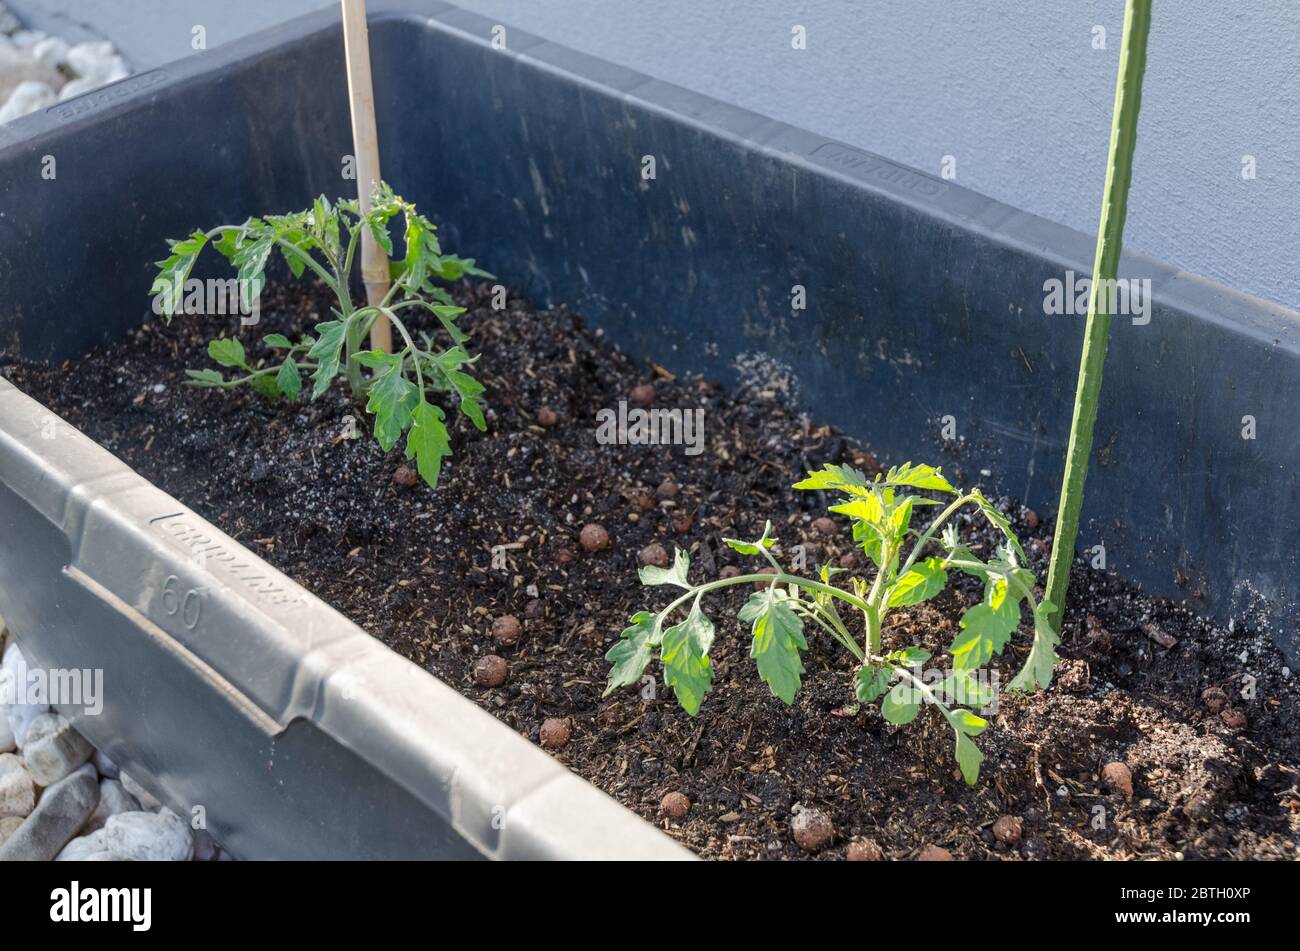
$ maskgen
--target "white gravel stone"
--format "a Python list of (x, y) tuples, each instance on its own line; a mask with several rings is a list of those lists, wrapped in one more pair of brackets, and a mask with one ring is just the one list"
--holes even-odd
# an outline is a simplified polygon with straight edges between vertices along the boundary
[(20, 30), (13, 33), (10, 38), (14, 46), (20, 49), (24, 49), (33, 46), (48, 35), (40, 31), (30, 30)]
[(16, 88), (25, 81), (36, 81), (57, 89), (64, 83), (63, 76), (54, 68), (33, 58), (29, 49), (2, 48), (0, 52), (0, 99), (8, 100)]
[(105, 843), (105, 831), (101, 829), (73, 839), (60, 851), (55, 860), (60, 861), (80, 861), (85, 860), (93, 854), (108, 852)]
[(128, 812), (141, 811), (141, 806), (137, 799), (125, 790), (119, 780), (105, 779), (99, 782), (100, 796), (99, 803), (87, 823), (85, 831), (89, 832), (101, 829), (110, 817), (117, 814)]
[(146, 789), (124, 772), (120, 772), (119, 779), (126, 792), (135, 797), (139, 802), (142, 810), (156, 812), (163, 804)]
[(36, 704), (11, 704), (4, 709), (9, 729), (14, 737), (16, 748), (22, 750), (27, 730), (32, 722), (49, 711), (48, 706)]
[(38, 785), (49, 786), (76, 770), (88, 761), (93, 749), (65, 717), (57, 713), (48, 713), (35, 718), (28, 727), (24, 740), (23, 752), (27, 767)]
[(62, 87), (58, 94), (58, 101), (63, 101), (91, 91), (99, 87), (102, 83), (89, 79), (78, 78), (69, 81)]
[(25, 817), (15, 817), (8, 817), (0, 818), (0, 847), (4, 844), (22, 824), (25, 820)]
[(19, 84), (10, 95), (9, 99), (0, 108), (0, 122), (8, 122), (52, 105), (58, 101), (57, 93), (51, 86), (44, 82), (28, 80)]
[(106, 78), (121, 61), (112, 43), (108, 41), (90, 41), (79, 43), (67, 50), (65, 60), (67, 64), (79, 77), (104, 82)]
[(16, 742), (12, 729), (9, 724), (8, 718), (4, 710), (0, 708), (0, 753), (12, 753), (17, 749)]
[(38, 61), (48, 66), (57, 68), (61, 64), (66, 63), (70, 45), (60, 37), (47, 36), (33, 44), (30, 48), (30, 55)]
[(34, 810), (0, 848), (0, 861), (47, 861), (53, 859), (81, 828), (97, 804), (98, 787), (93, 778), (82, 772), (76, 772), (44, 790)]
[(120, 772), (117, 766), (109, 757), (97, 749), (92, 755), (92, 761), (98, 772), (103, 778), (115, 780), (119, 779)]
[(28, 679), (28, 665), (16, 642), (10, 639), (6, 645), (3, 659), (0, 663), (0, 702), (17, 747), (22, 749), (27, 728), (34, 719), (50, 710), (47, 704), (14, 702), (25, 696)]
[(102, 75), (100, 80), (102, 84), (106, 84), (119, 81), (128, 77), (131, 73), (130, 69), (125, 60), (120, 56), (116, 56), (109, 64), (107, 69)]
[(123, 813), (110, 817), (104, 829), (106, 849), (123, 860), (138, 861), (189, 861), (193, 855), (193, 839), (187, 823), (169, 809), (165, 808), (158, 813), (142, 812)]
[(10, 753), (0, 754), (0, 817), (25, 817), (30, 814), (35, 806), (35, 783), (31, 775), (17, 756)]

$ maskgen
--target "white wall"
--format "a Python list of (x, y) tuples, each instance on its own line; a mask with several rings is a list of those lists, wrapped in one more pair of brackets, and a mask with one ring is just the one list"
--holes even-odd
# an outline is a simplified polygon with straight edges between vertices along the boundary
[[(956, 158), (956, 183), (1087, 232), (1096, 230), (1124, 5), (1119, 0), (574, 0), (454, 0), (463, 8), (936, 174), (945, 154)], [(1300, 309), (1300, 0), (1156, 0), (1125, 245), (1257, 295)], [(188, 53), (190, 23), (206, 23), (212, 45), (329, 2), (326, 0), (8, 0), (18, 13), (96, 27), (118, 41), (141, 67)], [(791, 49), (791, 27), (807, 29), (807, 50)], [(1242, 155), (1255, 156), (1257, 179), (1242, 180)], [(1106, 28), (1106, 50), (1092, 49), (1094, 26)]]
[[(956, 183), (1072, 227), (1096, 233), (1124, 8), (1123, 0), (515, 0), (457, 0), (458, 5), (667, 80), (937, 174), (945, 154), (956, 157)], [(1155, 0), (1125, 246), (1300, 310), (1300, 0), (1260, 0), (1244, 5), (1215, 0)], [(807, 50), (791, 49), (791, 26), (807, 29)], [(1242, 180), (1242, 156), (1256, 157), (1257, 179)], [(1094, 25), (1106, 30), (1106, 50), (1092, 49)]]

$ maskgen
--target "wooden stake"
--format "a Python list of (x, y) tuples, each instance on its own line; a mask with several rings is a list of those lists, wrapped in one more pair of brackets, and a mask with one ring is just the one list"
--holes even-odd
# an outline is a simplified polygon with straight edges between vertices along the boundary
[[(381, 177), (370, 60), (365, 0), (341, 0), (349, 97), (353, 132), (359, 203), (363, 216), (370, 211), (372, 194)], [(378, 305), (388, 293), (391, 285), (388, 257), (364, 227), (361, 234), (361, 256), (362, 276), (369, 305)], [(373, 323), (370, 332), (371, 349), (392, 352), (392, 332), (389, 320), (381, 314)]]

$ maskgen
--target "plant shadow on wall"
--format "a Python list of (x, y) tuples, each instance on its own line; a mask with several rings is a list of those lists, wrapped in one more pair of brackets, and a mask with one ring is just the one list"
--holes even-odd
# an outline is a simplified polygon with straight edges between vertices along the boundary
[[(303, 389), (302, 373), (310, 373), (312, 400), (320, 397), (341, 374), (354, 398), (367, 397), (365, 410), (374, 416), (374, 435), (385, 452), (395, 447), (405, 433), (405, 458), (414, 459), (421, 479), (436, 489), (443, 458), (452, 453), (443, 409), (436, 401), (441, 394), (455, 394), (462, 412), (481, 430), (487, 428), (480, 400), (484, 387), (466, 371), (476, 360), (462, 346), (469, 338), (455, 323), (464, 311), (435, 280), (454, 281), (466, 276), (492, 277), (473, 261), (442, 252), (433, 224), (383, 182), (378, 185), (369, 211), (363, 214), (357, 199), (343, 199), (332, 205), (323, 195), (307, 211), (250, 218), (241, 225), (222, 225), (170, 243), (171, 256), (158, 263), (159, 272), (149, 293), (157, 295), (167, 321), (183, 308), (189, 275), (199, 254), (209, 243), (237, 269), (240, 303), (250, 310), (263, 291), (266, 265), (273, 252), (279, 251), (296, 279), (310, 270), (334, 293), (333, 319), (316, 324), (313, 334), (302, 334), (296, 342), (281, 334), (266, 335), (263, 343), (284, 356), (279, 363), (254, 367), (238, 337), (219, 338), (208, 343), (208, 355), (218, 364), (235, 372), (228, 378), (214, 369), (187, 370), (193, 386), (229, 389), (247, 385), (269, 399), (298, 400)], [(367, 233), (391, 258), (393, 246), (389, 222), (401, 216), (406, 254), (391, 264), (392, 287), (378, 304), (354, 307), (349, 284), (360, 239)], [(432, 335), (419, 331), (418, 343), (398, 314), (411, 307), (426, 310), (436, 316), (453, 345), (439, 350)], [(361, 348), (375, 322), (386, 318), (397, 330), (405, 347), (396, 353)]]
[[(698, 585), (689, 583), (689, 553), (677, 550), (672, 568), (644, 566), (639, 573), (644, 586), (675, 585), (686, 591), (659, 613), (639, 611), (606, 656), (612, 666), (605, 693), (639, 683), (657, 648), (665, 682), (685, 710), (694, 717), (712, 686), (711, 650), (715, 627), (700, 607), (707, 593), (739, 584), (760, 584), (737, 615), (752, 630), (751, 654), (760, 677), (787, 706), (793, 703), (805, 673), (800, 654), (808, 649), (804, 621), (812, 621), (860, 662), (853, 687), (861, 704), (880, 702), (881, 713), (888, 722), (904, 726), (917, 717), (923, 704), (934, 705), (954, 732), (956, 761), (967, 784), (976, 783), (983, 756), (973, 740), (989, 723), (972, 710), (993, 704), (997, 688), (979, 668), (1002, 651), (1020, 625), (1023, 603), (1033, 617), (1034, 641), (1024, 668), (1010, 683), (1011, 690), (1025, 692), (1050, 686), (1059, 639), (1047, 622), (1052, 606), (1034, 598), (1035, 579), (1009, 521), (977, 489), (963, 494), (953, 488), (937, 467), (905, 464), (869, 480), (853, 467), (831, 464), (796, 484), (794, 489), (831, 492), (844, 498), (829, 510), (850, 519), (854, 539), (877, 568), (873, 581), (851, 577), (847, 591), (831, 581), (847, 570), (824, 563), (816, 580), (788, 573), (770, 551), (775, 542), (770, 521), (757, 541), (723, 540), (741, 555), (765, 557), (774, 573), (741, 574)], [(881, 629), (889, 611), (925, 602), (942, 592), (953, 569), (982, 580), (985, 599), (966, 610), (950, 649), (951, 671), (922, 672), (932, 654), (914, 645), (885, 652)], [(960, 539), (952, 517), (964, 506), (973, 506), (1006, 537), (992, 560), (980, 560)], [(911, 489), (946, 493), (955, 497), (922, 531), (912, 528), (913, 515), (940, 503)], [(861, 644), (850, 631), (841, 608), (859, 613), (866, 631)], [(922, 557), (932, 545), (944, 553)], [(687, 615), (680, 622), (670, 622), (679, 610)]]

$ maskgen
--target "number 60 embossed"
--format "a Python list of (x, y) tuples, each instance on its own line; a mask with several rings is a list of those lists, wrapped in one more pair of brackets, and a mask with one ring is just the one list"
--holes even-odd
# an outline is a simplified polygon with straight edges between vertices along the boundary
[(202, 614), (203, 596), (200, 590), (193, 588), (182, 590), (180, 580), (176, 575), (169, 575), (163, 583), (161, 598), (163, 610), (169, 616), (178, 617), (186, 629), (193, 630), (197, 627)]

